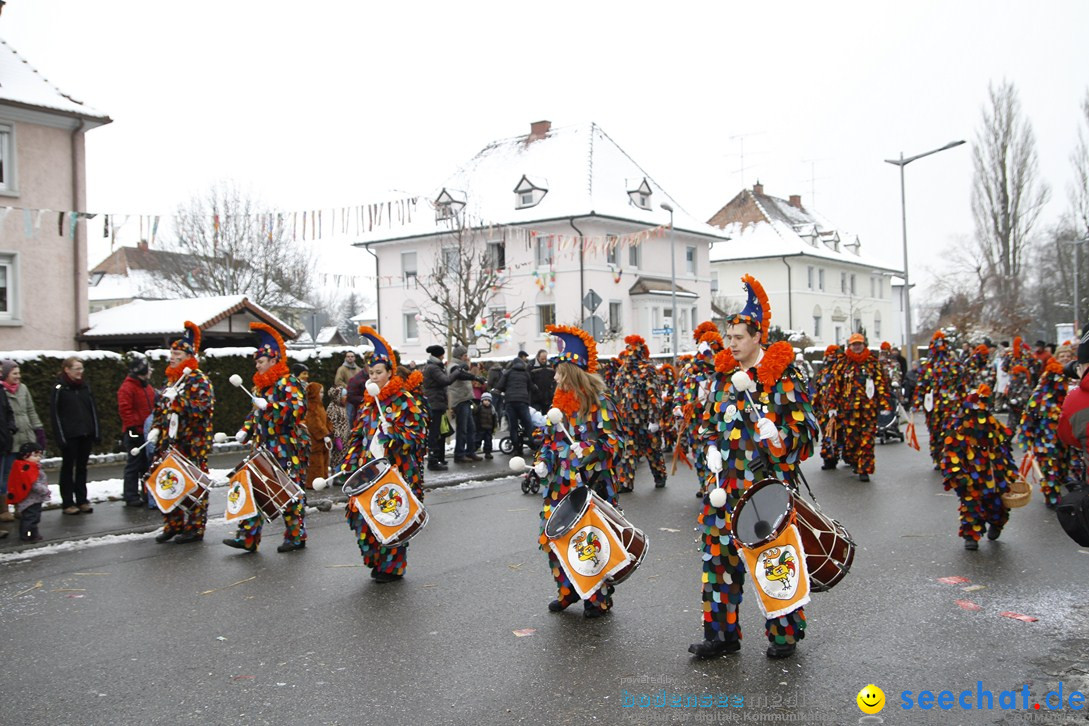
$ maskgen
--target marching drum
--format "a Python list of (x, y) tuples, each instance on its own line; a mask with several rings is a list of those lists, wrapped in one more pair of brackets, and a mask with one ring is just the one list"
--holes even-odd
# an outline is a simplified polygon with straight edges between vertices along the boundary
[(269, 452), (260, 448), (244, 460), (228, 476), (228, 499), (225, 520), (230, 522), (262, 514), (270, 521), (280, 515), (286, 507), (301, 496), (302, 492)]
[[(644, 533), (636, 528), (615, 508), (585, 485), (572, 490), (553, 508), (544, 529), (550, 546), (564, 565), (570, 578), (584, 598), (603, 584), (615, 585), (627, 579), (643, 561), (649, 548), (649, 542)], [(592, 582), (597, 586), (584, 587)], [(613, 553), (614, 546), (618, 551)]]
[(374, 535), (384, 546), (395, 547), (403, 545), (420, 532), (429, 521), (429, 517), (422, 503), (387, 458), (378, 458), (365, 463), (345, 481), (342, 490), (350, 498), (349, 507), (360, 512)]
[(191, 512), (212, 483), (210, 476), (202, 471), (174, 447), (169, 447), (163, 451), (155, 464), (144, 477), (144, 486), (152, 495), (161, 513), (166, 514), (178, 508), (185, 512)]
[(742, 546), (752, 549), (774, 540), (791, 524), (795, 507), (794, 498), (789, 489), (775, 478), (760, 480), (743, 492), (732, 514), (732, 535)]

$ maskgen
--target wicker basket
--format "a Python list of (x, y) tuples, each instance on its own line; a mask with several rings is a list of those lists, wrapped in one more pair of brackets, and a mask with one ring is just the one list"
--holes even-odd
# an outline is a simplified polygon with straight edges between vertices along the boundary
[(1001, 495), (1002, 501), (1007, 508), (1017, 508), (1025, 506), (1030, 501), (1032, 488), (1023, 476), (1018, 475), (1013, 481), (1010, 486), (1009, 490)]

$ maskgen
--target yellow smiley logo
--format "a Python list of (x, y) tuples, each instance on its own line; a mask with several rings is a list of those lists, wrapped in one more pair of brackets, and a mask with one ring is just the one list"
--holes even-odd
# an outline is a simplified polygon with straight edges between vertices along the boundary
[(885, 694), (880, 688), (871, 683), (866, 686), (857, 694), (856, 701), (859, 708), (863, 713), (870, 714), (877, 714), (882, 710), (885, 704)]

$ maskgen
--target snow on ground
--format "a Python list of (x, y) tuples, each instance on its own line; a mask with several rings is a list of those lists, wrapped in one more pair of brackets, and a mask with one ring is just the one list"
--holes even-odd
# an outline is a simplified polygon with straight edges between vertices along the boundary
[[(123, 479), (114, 478), (87, 482), (88, 500), (93, 503), (98, 502), (115, 501), (123, 499)], [(209, 473), (213, 480), (212, 487), (226, 487), (227, 479), (231, 469), (211, 469)], [(59, 505), (61, 498), (58, 484), (50, 484), (51, 498), (50, 503)]]

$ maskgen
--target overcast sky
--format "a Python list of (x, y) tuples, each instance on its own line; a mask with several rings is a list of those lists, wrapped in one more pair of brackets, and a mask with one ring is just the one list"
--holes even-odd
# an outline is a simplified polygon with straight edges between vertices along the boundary
[[(704, 220), (758, 177), (767, 193), (784, 198), (794, 193), (841, 228), (859, 233), (868, 254), (897, 267), (901, 262), (899, 176), (883, 159), (923, 152), (956, 139), (974, 139), (989, 81), (1014, 81), (1038, 141), (1041, 174), (1053, 190), (1043, 221), (1050, 224), (1065, 210), (1081, 101), (1089, 84), (1089, 2), (835, 2), (715, 3), (615, 2), (489, 3), (197, 0), (182, 3), (128, 0), (9, 0), (0, 17), (0, 35), (61, 90), (112, 116), (114, 123), (88, 133), (88, 204), (90, 211), (164, 215), (217, 179), (234, 178), (283, 210), (347, 206), (389, 197), (389, 189), (428, 195), (455, 169), (491, 140), (527, 133), (530, 121), (546, 119), (559, 126), (594, 120), (689, 212)], [(972, 234), (970, 146), (965, 146), (914, 163), (907, 168), (907, 208), (912, 273), (920, 283), (941, 263), (941, 250)]]

